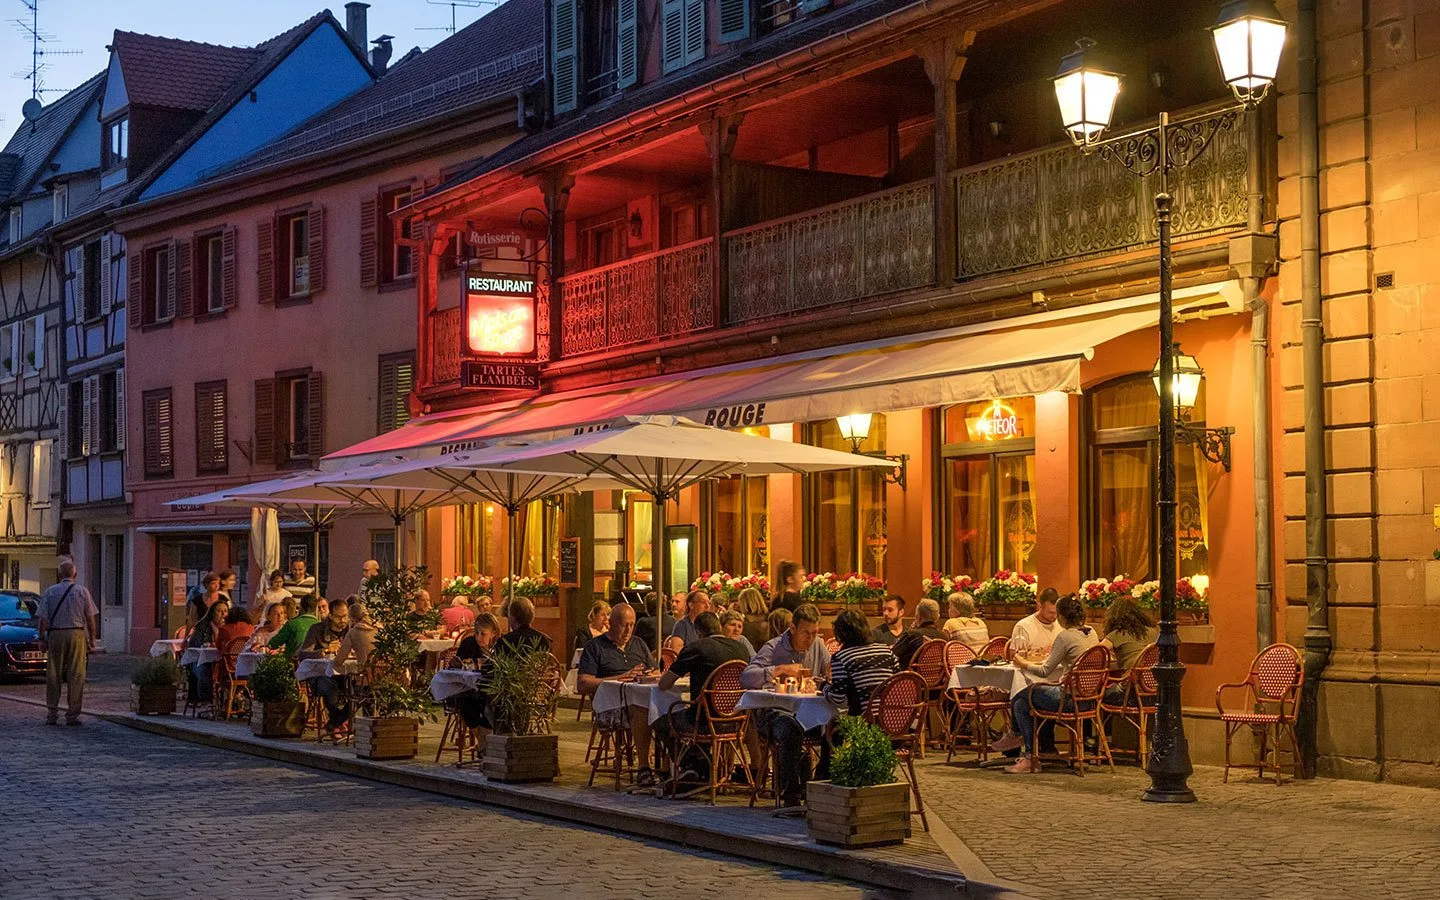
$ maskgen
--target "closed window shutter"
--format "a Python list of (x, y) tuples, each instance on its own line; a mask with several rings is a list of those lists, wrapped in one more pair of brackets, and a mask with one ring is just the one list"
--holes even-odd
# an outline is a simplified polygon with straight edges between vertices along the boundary
[(87, 377), (82, 380), (82, 403), (81, 418), (80, 455), (85, 456), (91, 455), (94, 448), (92, 425), (89, 413), (96, 386), (94, 377)]
[(69, 410), (69, 385), (61, 385), (58, 391), (57, 436), (57, 450), (59, 458), (63, 461), (69, 458), (70, 448), (72, 440), (70, 433)]
[(578, 8), (576, 0), (552, 0), (552, 48), (551, 71), (553, 112), (557, 114), (568, 112), (577, 108), (579, 103)]
[(197, 472), (223, 472), (227, 467), (226, 385), (223, 381), (195, 385), (196, 411), (196, 450)]
[(685, 66), (685, 0), (664, 0), (661, 15), (661, 41), (662, 71), (667, 74)]
[(66, 252), (65, 294), (68, 312), (73, 322), (82, 322), (84, 317), (83, 302), (83, 290), (84, 280), (83, 271), (84, 259), (83, 244)]
[(276, 288), (275, 244), (277, 225), (274, 218), (260, 222), (257, 229), (257, 259), (258, 301), (263, 304), (275, 302)]
[(379, 197), (362, 200), (360, 207), (360, 280), (362, 286), (371, 287), (378, 285), (378, 236), (377, 232), (379, 203)]
[(144, 462), (147, 476), (163, 476), (171, 474), (173, 467), (173, 425), (170, 389), (145, 392), (142, 402), (144, 421)]
[(103, 435), (101, 400), (101, 380), (99, 375), (86, 378), (86, 388), (84, 392), (86, 429), (86, 455), (98, 454), (105, 450), (102, 439)]
[(324, 290), (326, 269), (325, 258), (325, 207), (312, 207), (308, 214), (309, 278), (309, 293), (313, 295)]
[(236, 238), (236, 229), (232, 226), (225, 229), (222, 235), (222, 303), (224, 309), (234, 308), (237, 304)]
[(751, 0), (719, 0), (719, 19), (720, 41), (725, 42), (742, 40), (750, 36), (751, 23)]
[(276, 423), (276, 379), (256, 379), (254, 386), (254, 462), (258, 464), (273, 465), (277, 462)]
[(639, 0), (618, 0), (617, 48), (616, 52), (617, 66), (617, 87), (622, 89), (633, 85), (638, 81), (639, 70), (638, 49), (638, 22)]
[(684, 21), (684, 65), (689, 65), (704, 58), (706, 49), (706, 0), (685, 0)]
[(112, 234), (107, 233), (102, 236), (100, 246), (100, 271), (98, 280), (100, 288), (100, 312), (103, 317), (109, 315), (113, 304), (114, 286), (112, 282), (113, 274), (114, 240)]
[(414, 385), (414, 354), (400, 354), (380, 358), (377, 421), (377, 433), (385, 433), (399, 427), (409, 420), (409, 395)]
[(47, 343), (45, 325), (45, 315), (43, 312), (36, 315), (35, 320), (33, 347), (29, 348), (34, 354), (33, 368), (37, 372), (43, 371), (45, 364)]
[[(175, 243), (174, 248), (175, 258), (173, 279), (175, 283), (172, 289), (179, 297), (178, 315), (183, 318), (193, 317), (195, 313), (195, 299), (196, 291), (193, 282), (193, 274), (194, 240), (182, 240)], [(207, 260), (201, 259), (201, 266), (207, 265)]]
[(143, 262), (145, 254), (141, 252), (139, 260), (129, 253), (127, 245), (126, 254), (127, 282), (127, 298), (128, 302), (139, 304), (141, 309), (140, 322), (144, 324), (148, 323), (150, 314), (148, 310), (149, 304), (142, 302), (144, 295), (144, 286), (142, 278), (144, 267)]
[(124, 450), (126, 443), (126, 412), (125, 375), (124, 369), (115, 371), (115, 385), (116, 445), (115, 449)]
[(323, 376), (317, 372), (311, 372), (308, 378), (308, 425), (307, 446), (311, 458), (317, 459), (324, 454), (324, 405)]
[(167, 283), (164, 287), (164, 307), (159, 318), (163, 321), (168, 321), (175, 317), (177, 305), (177, 242), (172, 240), (168, 244), (168, 252), (166, 257), (167, 267)]

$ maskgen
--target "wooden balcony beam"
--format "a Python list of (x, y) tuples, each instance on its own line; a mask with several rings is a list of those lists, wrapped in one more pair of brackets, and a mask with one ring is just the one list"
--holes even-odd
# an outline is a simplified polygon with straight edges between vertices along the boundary
[(956, 273), (956, 224), (954, 183), (949, 173), (956, 167), (958, 156), (958, 105), (957, 84), (967, 60), (967, 54), (975, 39), (976, 31), (950, 33), (922, 47), (919, 52), (933, 89), (935, 126), (934, 211), (935, 264), (937, 284), (946, 285), (954, 281)]

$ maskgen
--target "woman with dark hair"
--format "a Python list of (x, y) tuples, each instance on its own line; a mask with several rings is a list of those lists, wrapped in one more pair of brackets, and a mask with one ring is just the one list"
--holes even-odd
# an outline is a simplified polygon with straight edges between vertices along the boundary
[(1017, 733), (1008, 734), (992, 746), (991, 750), (1004, 751), (1023, 746), (1024, 752), (1018, 762), (1004, 770), (1010, 773), (1025, 773), (1040, 770), (1039, 760), (1034, 757), (1031, 742), (1034, 731), (1030, 712), (1032, 704), (1038, 710), (1060, 711), (1063, 695), (1060, 684), (1084, 652), (1099, 644), (1095, 632), (1085, 625), (1085, 608), (1076, 595), (1070, 594), (1060, 598), (1056, 605), (1059, 622), (1065, 628), (1055, 638), (1050, 654), (1045, 663), (1037, 665), (1027, 663), (1012, 653), (1011, 663), (1018, 669), (1045, 681), (1028, 687), (1012, 699), (1012, 719)]
[(843, 713), (854, 716), (862, 714), (872, 692), (899, 669), (898, 659), (888, 646), (872, 641), (872, 632), (865, 616), (856, 609), (846, 609), (837, 616), (834, 623), (834, 635), (842, 647), (831, 656), (831, 680), (824, 688), (825, 696)]
[(804, 584), (806, 572), (802, 564), (792, 560), (781, 560), (777, 566), (777, 576), (778, 592), (771, 604), (771, 610), (783, 608), (793, 613), (802, 602), (800, 592)]
[(1104, 636), (1100, 642), (1113, 652), (1111, 667), (1112, 672), (1124, 674), (1133, 666), (1146, 646), (1155, 642), (1157, 634), (1154, 624), (1146, 613), (1135, 600), (1129, 597), (1122, 597), (1114, 602), (1106, 612), (1102, 628)]
[[(230, 612), (230, 602), (222, 597), (211, 604), (202, 618), (197, 622), (188, 639), (187, 648), (197, 648), (215, 645), (217, 635)], [(214, 662), (206, 662), (190, 666), (191, 674), (191, 695), (201, 702), (207, 703), (211, 701), (212, 689), (211, 679)]]
[(225, 652), (231, 642), (238, 638), (247, 639), (256, 631), (249, 613), (244, 607), (232, 606), (223, 624), (218, 627), (215, 632), (215, 645), (221, 652)]

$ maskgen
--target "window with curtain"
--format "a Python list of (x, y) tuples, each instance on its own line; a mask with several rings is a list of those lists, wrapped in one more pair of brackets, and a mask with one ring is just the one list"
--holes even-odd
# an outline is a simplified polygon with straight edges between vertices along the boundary
[(943, 476), (937, 486), (943, 493), (936, 504), (943, 517), (945, 568), (948, 574), (964, 574), (980, 580), (1001, 569), (1035, 572), (1036, 521), (1033, 490), (1035, 473), (1034, 439), (1035, 405), (1033, 396), (953, 405), (942, 410), (941, 449)]
[(711, 570), (729, 572), (733, 574), (769, 573), (768, 477), (737, 477), (718, 479), (704, 486), (707, 492), (710, 551), (707, 565)]
[[(1123, 574), (1135, 580), (1150, 580), (1158, 576), (1158, 438), (1159, 400), (1149, 373), (1139, 373), (1087, 392), (1091, 481), (1089, 521), (1092, 536), (1088, 561), (1089, 577), (1111, 577)], [(1197, 446), (1176, 444), (1177, 525), (1177, 570), (1180, 577), (1208, 573), (1208, 465)], [(1203, 426), (1205, 414), (1205, 386), (1202, 381), (1190, 421)]]
[(623, 494), (625, 515), (625, 544), (631, 572), (631, 579), (640, 583), (651, 583), (653, 567), (653, 526), (654, 504), (648, 495), (628, 491)]
[[(882, 471), (853, 469), (810, 475), (807, 494), (809, 560), (814, 571), (842, 573), (857, 571), (884, 579), (888, 537), (886, 486)], [(806, 426), (807, 443), (849, 453), (852, 447), (842, 436), (837, 421), (829, 419)], [(884, 415), (876, 414), (871, 419), (869, 434), (859, 450), (866, 453), (885, 453), (886, 425)]]
[(501, 558), (500, 550), (502, 543), (500, 531), (503, 526), (503, 512), (497, 511), (492, 504), (473, 503), (456, 506), (455, 554), (457, 574), (486, 574), (499, 579), (508, 574), (508, 567)]
[(518, 511), (517, 531), (520, 537), (521, 549), (521, 576), (537, 576), (541, 574), (558, 575), (558, 552), (563, 505), (551, 504), (544, 500), (535, 500)]

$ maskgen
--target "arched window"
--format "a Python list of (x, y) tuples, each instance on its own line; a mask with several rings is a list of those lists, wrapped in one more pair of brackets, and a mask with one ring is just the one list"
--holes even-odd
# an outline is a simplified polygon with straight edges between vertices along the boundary
[[(1158, 577), (1158, 441), (1159, 400), (1149, 373), (1141, 373), (1116, 380), (1087, 392), (1087, 433), (1090, 461), (1088, 577), (1109, 577), (1124, 575), (1135, 580), (1151, 580)], [(1196, 446), (1176, 444), (1177, 528), (1177, 572), (1180, 577), (1208, 573), (1208, 465)], [(1205, 386), (1202, 381), (1190, 422), (1203, 426), (1205, 414)]]

